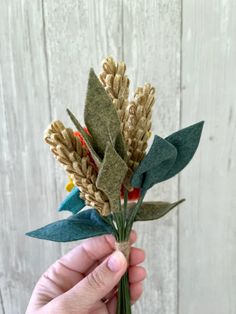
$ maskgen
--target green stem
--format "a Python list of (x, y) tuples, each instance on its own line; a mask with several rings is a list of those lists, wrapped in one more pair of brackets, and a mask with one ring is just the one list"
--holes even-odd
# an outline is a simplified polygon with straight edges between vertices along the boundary
[[(128, 195), (128, 191), (125, 189), (124, 196), (124, 201), (123, 212), (121, 208), (121, 204), (119, 204), (121, 210), (117, 213), (114, 213), (114, 219), (117, 225), (117, 241), (120, 242), (129, 240), (130, 233), (137, 213), (140, 208), (145, 195), (144, 193), (139, 199), (129, 216), (129, 218), (127, 214)], [(118, 289), (118, 297), (116, 314), (131, 314), (131, 308), (130, 297), (129, 284), (128, 271), (126, 271), (119, 284)]]
[(145, 194), (143, 194), (139, 199), (132, 211), (129, 217), (127, 224), (126, 232), (127, 236), (129, 236), (132, 229), (133, 224), (135, 219), (135, 217), (142, 204), (142, 202), (145, 196)]

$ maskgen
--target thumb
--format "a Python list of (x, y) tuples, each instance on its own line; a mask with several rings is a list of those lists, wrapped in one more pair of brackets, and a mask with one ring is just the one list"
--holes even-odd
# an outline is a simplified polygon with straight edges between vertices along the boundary
[(127, 268), (127, 262), (125, 256), (120, 251), (116, 251), (106, 259), (87, 276), (69, 291), (67, 293), (70, 300), (73, 298), (78, 305), (80, 309), (89, 309), (94, 306), (97, 301), (99, 301), (109, 293), (119, 282), (121, 278), (124, 274)]

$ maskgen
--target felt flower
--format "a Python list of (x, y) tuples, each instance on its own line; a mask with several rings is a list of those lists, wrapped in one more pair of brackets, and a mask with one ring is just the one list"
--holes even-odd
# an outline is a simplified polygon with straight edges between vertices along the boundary
[[(141, 189), (139, 188), (133, 188), (132, 190), (128, 192), (128, 201), (134, 200), (138, 200), (140, 196), (141, 192)], [(122, 184), (121, 191), (121, 198), (124, 199), (124, 192), (125, 188)]]
[[(79, 131), (74, 131), (74, 135), (78, 137), (79, 138), (82, 145), (82, 146), (86, 147), (86, 144), (83, 138), (83, 137)], [(88, 135), (91, 136), (91, 135), (86, 127), (83, 128)]]
[[(140, 188), (132, 188), (130, 192), (129, 190), (128, 196), (128, 200), (137, 200), (140, 196)], [(83, 147), (87, 147), (85, 142), (80, 132), (75, 130), (74, 135), (78, 137)], [(66, 190), (70, 192), (74, 186), (72, 179), (70, 177), (69, 182), (66, 186)], [(125, 189), (123, 185), (122, 184), (121, 191), (121, 199), (124, 199), (124, 189)], [(91, 135), (86, 127), (82, 128), (85, 130), (87, 134), (91, 136)], [(94, 164), (95, 166), (95, 164), (91, 155), (88, 150), (88, 153), (91, 160)]]

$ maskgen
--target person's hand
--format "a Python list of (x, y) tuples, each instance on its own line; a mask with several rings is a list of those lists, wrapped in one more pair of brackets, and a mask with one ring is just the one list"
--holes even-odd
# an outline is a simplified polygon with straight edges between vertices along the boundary
[[(144, 268), (137, 265), (143, 262), (145, 257), (144, 251), (140, 249), (132, 247), (128, 266), (126, 259), (122, 253), (118, 251), (114, 252), (115, 244), (114, 236), (108, 235), (94, 238), (88, 239), (61, 258), (44, 273), (36, 285), (32, 295), (27, 309), (26, 314), (41, 314), (45, 313), (62, 314), (70, 314), (75, 313), (79, 314), (92, 313), (96, 314), (115, 313), (117, 300), (117, 286), (122, 276), (128, 268), (130, 285), (130, 294), (132, 304), (136, 302), (142, 293), (142, 282), (146, 276), (146, 272)], [(129, 243), (133, 244), (136, 240), (136, 233), (132, 231)]]

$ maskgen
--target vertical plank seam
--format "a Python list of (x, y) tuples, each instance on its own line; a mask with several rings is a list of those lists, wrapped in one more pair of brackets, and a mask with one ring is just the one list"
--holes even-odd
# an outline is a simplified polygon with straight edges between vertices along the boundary
[[(45, 59), (46, 68), (47, 82), (48, 103), (49, 114), (49, 118), (51, 122), (52, 120), (52, 106), (51, 99), (50, 82), (49, 65), (49, 61), (47, 47), (47, 38), (46, 31), (45, 12), (45, 5), (44, 0), (42, 0), (42, 16), (43, 34), (43, 43), (44, 43), (43, 47)], [(56, 175), (55, 177), (56, 170), (54, 165), (54, 176), (53, 181), (54, 179), (54, 185), (57, 192), (57, 188)], [(57, 193), (56, 194), (57, 196)]]
[(123, 62), (124, 60), (124, 0), (121, 0), (121, 51), (122, 57), (121, 55)]
[(2, 314), (5, 314), (6, 313), (3, 300), (2, 294), (2, 290), (0, 288), (0, 303), (2, 311)]
[[(182, 87), (183, 82), (182, 80), (183, 60), (183, 49), (182, 45), (183, 41), (183, 0), (180, 0), (180, 45), (179, 76), (179, 128), (183, 127), (182, 126), (182, 110), (183, 106)], [(177, 314), (180, 314), (180, 281), (180, 230), (180, 216), (179, 211), (178, 209), (177, 216)], [(178, 187), (177, 191), (179, 200), (181, 197), (181, 187), (180, 189), (181, 182), (181, 177), (182, 176), (178, 175)]]
[(42, 0), (42, 16), (43, 34), (43, 48), (45, 59), (46, 66), (47, 84), (48, 102), (49, 116), (51, 122), (52, 119), (52, 113), (51, 98), (50, 85), (49, 64), (47, 48), (47, 40), (46, 31), (45, 14), (45, 7), (44, 0)]
[[(51, 122), (52, 120), (52, 105), (51, 96), (50, 83), (49, 64), (48, 51), (47, 46), (48, 46), (46, 30), (45, 8), (45, 4), (44, 0), (42, 0), (41, 4), (42, 10), (42, 15), (43, 35), (43, 48), (45, 59), (46, 70), (47, 82), (47, 86), (48, 102), (49, 118)], [(57, 191), (58, 186), (57, 188), (56, 173), (56, 166), (54, 162), (53, 170), (54, 168), (53, 175), (53, 180), (55, 188), (55, 191)], [(62, 251), (62, 247), (61, 243), (59, 244), (60, 248), (60, 252)], [(55, 193), (56, 197), (56, 202), (58, 203), (57, 193)]]

